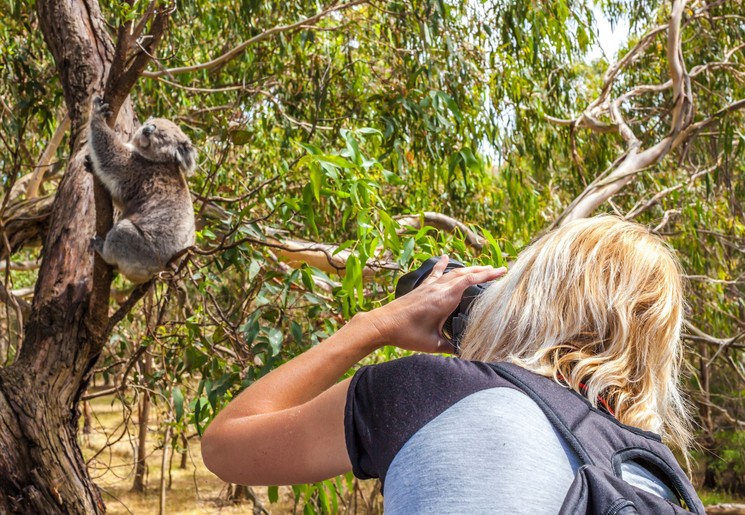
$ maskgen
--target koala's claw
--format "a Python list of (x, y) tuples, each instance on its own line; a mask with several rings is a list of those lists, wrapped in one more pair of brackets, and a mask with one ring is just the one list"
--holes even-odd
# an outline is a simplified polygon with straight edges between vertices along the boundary
[(90, 154), (85, 155), (84, 164), (84, 169), (89, 173), (94, 173), (93, 163)]
[(93, 102), (94, 110), (95, 114), (103, 116), (104, 118), (108, 118), (112, 115), (112, 111), (110, 108), (109, 104), (103, 102), (103, 98), (97, 95), (93, 97)]
[(100, 255), (102, 255), (105, 240), (99, 236), (96, 236), (90, 240), (91, 247)]

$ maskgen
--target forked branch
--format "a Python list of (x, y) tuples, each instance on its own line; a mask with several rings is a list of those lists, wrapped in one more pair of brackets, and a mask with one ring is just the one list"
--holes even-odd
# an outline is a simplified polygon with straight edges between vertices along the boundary
[[(609, 68), (604, 77), (604, 86), (599, 97), (589, 107), (584, 116), (596, 116), (602, 109), (608, 113), (615, 127), (625, 142), (625, 150), (622, 158), (604, 179), (592, 183), (575, 199), (555, 221), (553, 226), (561, 225), (572, 220), (589, 216), (597, 207), (620, 191), (643, 170), (657, 163), (681, 142), (677, 137), (692, 121), (692, 94), (689, 77), (683, 59), (681, 29), (685, 0), (674, 0), (670, 19), (667, 27), (667, 59), (674, 104), (672, 109), (670, 127), (667, 135), (655, 145), (642, 150), (642, 144), (622, 115), (622, 104), (629, 96), (622, 95), (615, 99), (610, 99), (611, 86), (621, 70), (635, 57), (650, 45), (654, 36), (663, 31), (664, 27), (657, 27), (645, 36), (624, 58)], [(659, 86), (647, 86), (646, 89), (665, 89), (667, 84)]]
[[(110, 119), (115, 120), (120, 107), (152, 58), (157, 47), (167, 29), (170, 16), (174, 8), (171, 6), (156, 8), (157, 1), (151, 0), (141, 19), (136, 24), (132, 19), (119, 27), (114, 58), (106, 82), (104, 99), (111, 107), (113, 113)], [(144, 29), (150, 21), (150, 31), (143, 36)]]

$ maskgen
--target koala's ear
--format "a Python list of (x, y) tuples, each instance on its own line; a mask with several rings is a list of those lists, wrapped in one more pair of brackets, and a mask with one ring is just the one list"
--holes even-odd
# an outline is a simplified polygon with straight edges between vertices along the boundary
[(188, 177), (193, 174), (196, 164), (196, 151), (188, 142), (180, 142), (176, 148), (175, 157), (180, 169), (184, 175)]

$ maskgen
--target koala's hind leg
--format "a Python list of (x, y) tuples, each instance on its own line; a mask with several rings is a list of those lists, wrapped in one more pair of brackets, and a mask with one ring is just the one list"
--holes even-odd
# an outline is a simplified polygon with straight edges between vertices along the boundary
[(156, 255), (152, 245), (144, 238), (139, 230), (126, 218), (116, 223), (112, 229), (107, 233), (105, 240), (98, 238), (92, 241), (92, 246), (108, 264), (117, 267), (122, 274), (134, 283), (146, 282), (163, 269)]

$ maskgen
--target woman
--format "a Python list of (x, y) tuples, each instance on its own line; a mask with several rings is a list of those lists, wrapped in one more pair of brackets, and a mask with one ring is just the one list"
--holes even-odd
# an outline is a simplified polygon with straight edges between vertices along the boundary
[[(576, 221), (547, 234), (522, 252), (509, 271), (482, 266), (458, 269), (442, 275), (448, 259), (443, 257), (423, 286), (374, 311), (358, 314), (333, 336), (254, 383), (219, 414), (203, 436), (202, 447), (205, 465), (227, 482), (270, 485), (314, 482), (353, 470), (360, 478), (379, 477), (384, 482), (385, 508), (388, 513), (454, 512), (556, 513), (580, 464), (576, 456), (531, 398), (512, 388), (494, 387), (494, 371), (483, 362), (508, 361), (575, 390), (625, 424), (658, 433), (685, 454), (690, 438), (684, 404), (678, 390), (683, 304), (680, 265), (664, 243), (641, 226), (608, 216)], [(479, 298), (470, 316), (460, 359), (420, 355), (360, 369), (353, 378), (336, 383), (351, 366), (385, 344), (423, 353), (444, 353), (452, 348), (439, 331), (469, 285), (498, 280)], [(633, 462), (624, 465), (624, 480), (675, 502), (675, 496), (653, 471)]]

